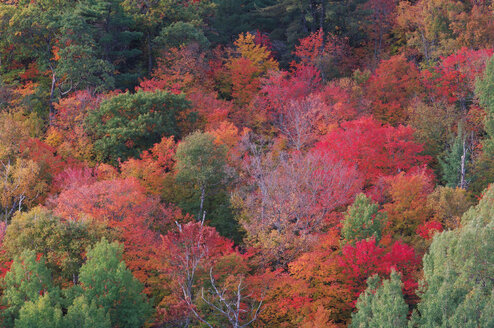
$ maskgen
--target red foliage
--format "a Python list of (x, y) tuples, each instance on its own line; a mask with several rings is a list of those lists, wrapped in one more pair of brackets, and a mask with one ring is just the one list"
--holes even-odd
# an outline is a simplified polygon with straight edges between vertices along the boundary
[(430, 240), (436, 232), (440, 232), (444, 230), (441, 223), (437, 221), (430, 221), (423, 224), (418, 227), (416, 233), (426, 240)]
[(163, 137), (160, 143), (156, 143), (149, 151), (143, 151), (139, 159), (132, 158), (121, 164), (122, 177), (134, 177), (140, 180), (148, 193), (160, 195), (165, 187), (165, 181), (173, 168), (174, 164), (174, 157), (176, 145), (173, 137), (168, 138)]
[[(189, 222), (185, 224), (178, 224), (176, 229), (161, 237), (160, 256), (162, 264), (159, 269), (167, 276), (171, 279), (168, 283), (173, 295), (165, 298), (163, 314), (166, 320), (186, 315), (194, 297), (195, 289), (194, 287), (199, 284), (198, 277), (207, 273), (212, 266), (221, 258), (226, 255), (233, 253), (233, 242), (219, 235), (217, 231), (212, 227), (206, 226), (199, 222)], [(210, 277), (206, 274), (207, 279)]]
[(361, 240), (354, 245), (348, 244), (343, 247), (341, 256), (339, 260), (344, 274), (346, 278), (346, 286), (353, 294), (355, 303), (360, 293), (364, 291), (366, 287), (366, 280), (374, 274), (378, 274), (383, 278), (388, 278), (392, 270), (395, 270), (402, 273), (403, 287), (404, 295), (408, 298), (415, 301), (415, 291), (418, 285), (414, 278), (414, 276), (420, 264), (420, 258), (416, 256), (414, 249), (406, 244), (400, 242), (396, 242), (388, 249), (383, 248), (376, 244), (375, 240), (372, 238), (368, 240)]
[(313, 66), (301, 65), (291, 72), (283, 71), (277, 71), (273, 72), (266, 78), (262, 80), (262, 87), (259, 94), (258, 101), (259, 106), (270, 115), (275, 115), (283, 112), (283, 108), (293, 100), (302, 100), (321, 87), (321, 80), (319, 71)]
[(141, 281), (146, 282), (150, 276), (152, 271), (156, 270), (156, 249), (159, 243), (158, 233), (168, 230), (175, 220), (180, 221), (188, 220), (187, 216), (182, 216), (180, 211), (173, 208), (167, 208), (160, 204), (158, 199), (146, 196), (145, 189), (133, 178), (99, 181), (90, 184), (74, 183), (68, 187), (56, 198), (50, 201), (51, 206), (56, 214), (67, 220), (79, 220), (92, 219), (105, 223), (117, 231), (119, 238), (123, 241), (125, 249), (124, 256), (128, 266)]
[(403, 55), (398, 55), (390, 58), (389, 60), (382, 61), (368, 82), (367, 91), (369, 99), (371, 99), (371, 107), (375, 118), (385, 123), (396, 125), (405, 123), (407, 116), (407, 107), (410, 101), (420, 90), (420, 86), (419, 71), (413, 63), (408, 62)]
[(452, 104), (458, 102), (462, 110), (466, 110), (467, 103), (472, 100), (475, 86), (476, 79), (481, 76), (485, 68), (486, 61), (494, 54), (493, 49), (471, 50), (464, 47), (456, 53), (445, 58), (441, 57), (442, 62), (431, 71), (425, 69), (422, 73), (424, 84), (429, 92), (429, 97), (433, 101), (440, 99)]
[(341, 127), (327, 134), (315, 147), (316, 150), (330, 154), (344, 161), (349, 165), (356, 165), (358, 172), (362, 174), (368, 183), (373, 184), (377, 182), (380, 177), (396, 174), (402, 171), (407, 171), (428, 161), (427, 157), (419, 154), (423, 149), (422, 145), (418, 144), (414, 141), (412, 128), (403, 126), (394, 127), (382, 124), (370, 117), (366, 117), (358, 120), (343, 123)]
[(299, 60), (299, 62), (292, 62), (292, 67), (307, 66), (311, 66), (318, 67), (325, 66), (327, 59), (340, 61), (339, 62), (338, 68), (340, 72), (345, 70), (350, 64), (344, 61), (348, 61), (348, 47), (347, 40), (337, 37), (336, 35), (330, 34), (325, 35), (322, 29), (317, 31), (304, 38), (299, 40), (299, 45), (297, 45), (294, 54)]

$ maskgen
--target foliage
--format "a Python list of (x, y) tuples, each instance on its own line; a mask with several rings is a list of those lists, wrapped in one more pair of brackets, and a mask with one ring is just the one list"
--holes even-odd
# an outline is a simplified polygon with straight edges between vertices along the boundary
[(33, 251), (37, 254), (43, 254), (47, 266), (51, 272), (53, 280), (59, 283), (67, 281), (77, 282), (77, 277), (79, 269), (84, 262), (84, 256), (86, 248), (100, 240), (102, 236), (107, 235), (104, 229), (93, 222), (89, 221), (67, 221), (55, 216), (50, 212), (42, 208), (36, 208), (26, 213), (19, 213), (13, 218), (11, 223), (8, 227), (3, 242), (3, 247), (10, 257), (20, 256), (24, 249)]
[(368, 287), (365, 292), (360, 295), (356, 307), (359, 311), (352, 316), (352, 322), (350, 327), (407, 327), (407, 321), (408, 307), (403, 298), (401, 284), (400, 273), (392, 272), (389, 280), (384, 280), (380, 287), (379, 276), (373, 276), (367, 280)]
[[(413, 315), (412, 326), (448, 325), (453, 326), (478, 326), (487, 327), (493, 322), (489, 312), (492, 306), (492, 281), (489, 277), (492, 273), (492, 241), (493, 237), (492, 220), (492, 205), (493, 189), (488, 189), (477, 206), (470, 209), (462, 218), (463, 226), (455, 230), (442, 232), (434, 237), (429, 252), (424, 258), (424, 278), (420, 292), (421, 301)], [(439, 298), (442, 302), (436, 302)]]
[[(14, 327), (14, 320), (18, 319), (20, 311), (26, 302), (32, 301), (34, 304), (40, 296), (46, 293), (51, 293), (54, 298), (59, 291), (53, 285), (50, 272), (47, 268), (43, 257), (37, 259), (36, 252), (29, 250), (24, 250), (20, 256), (16, 256), (9, 272), (5, 275), (4, 282), (4, 290), (2, 300), (3, 304), (8, 307), (2, 312), (3, 320), (2, 324), (6, 327)], [(43, 303), (38, 305), (45, 306)], [(48, 301), (48, 297), (44, 302)]]
[(180, 136), (180, 131), (177, 124), (180, 120), (180, 113), (187, 108), (188, 102), (180, 95), (173, 95), (163, 91), (151, 92), (140, 91), (134, 94), (125, 93), (103, 101), (99, 107), (89, 113), (85, 123), (87, 132), (94, 138), (94, 149), (96, 158), (101, 161), (105, 161), (115, 165), (119, 160), (125, 160), (130, 157), (137, 157), (141, 151), (149, 148), (155, 143), (160, 141), (163, 135), (169, 136), (173, 135)]
[(142, 326), (148, 319), (152, 311), (152, 309), (146, 297), (143, 293), (143, 286), (132, 274), (122, 259), (123, 247), (117, 243), (109, 243), (106, 239), (102, 239), (99, 243), (87, 250), (87, 260), (81, 268), (79, 274), (80, 286), (79, 288), (86, 299), (88, 304), (94, 303), (97, 307), (108, 311), (112, 325), (123, 327), (131, 327)]
[(359, 194), (355, 199), (354, 203), (349, 207), (347, 212), (345, 215), (345, 220), (343, 221), (342, 234), (345, 243), (354, 243), (363, 239), (374, 238), (378, 242), (380, 241), (386, 221), (386, 214), (378, 212), (378, 205), (363, 194)]

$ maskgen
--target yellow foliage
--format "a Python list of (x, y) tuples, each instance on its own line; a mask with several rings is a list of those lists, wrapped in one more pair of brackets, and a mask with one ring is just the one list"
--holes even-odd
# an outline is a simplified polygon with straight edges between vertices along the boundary
[(278, 70), (278, 63), (272, 58), (270, 50), (263, 46), (259, 45), (254, 42), (255, 36), (248, 32), (246, 33), (241, 33), (238, 38), (234, 43), (236, 47), (236, 52), (242, 57), (249, 60), (258, 68), (264, 73), (265, 73), (271, 70)]

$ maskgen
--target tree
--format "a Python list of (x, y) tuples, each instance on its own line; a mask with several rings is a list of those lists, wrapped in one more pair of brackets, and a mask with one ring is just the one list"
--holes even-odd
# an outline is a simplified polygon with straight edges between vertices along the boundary
[(180, 138), (181, 132), (178, 126), (180, 115), (189, 106), (183, 95), (173, 95), (163, 91), (149, 92), (138, 91), (134, 94), (127, 93), (118, 95), (103, 101), (99, 107), (89, 113), (85, 122), (86, 130), (93, 138), (96, 158), (100, 161), (106, 161), (116, 166), (119, 159), (125, 160), (131, 157), (138, 157), (141, 151), (148, 149), (160, 140), (164, 136), (168, 137), (174, 135)]
[(157, 38), (155, 38), (155, 43), (162, 46), (169, 48), (176, 47), (174, 48), (179, 48), (182, 46), (192, 42), (198, 43), (201, 47), (206, 48), (209, 46), (209, 41), (204, 35), (203, 31), (196, 28), (193, 24), (180, 21), (171, 24), (163, 28)]
[(10, 219), (15, 212), (36, 205), (41, 200), (48, 188), (47, 182), (44, 176), (40, 165), (28, 157), (23, 155), (24, 146), (29, 139), (30, 133), (30, 122), (26, 119), (21, 111), (0, 112), (0, 178), (0, 207), (2, 219), (6, 222)]
[(36, 302), (38, 298), (46, 293), (50, 293), (54, 298), (58, 293), (58, 289), (53, 286), (50, 272), (45, 265), (44, 258), (40, 257), (37, 261), (37, 256), (35, 252), (30, 250), (24, 250), (21, 255), (15, 257), (10, 270), (5, 276), (4, 281), (4, 289), (2, 301), (7, 307), (2, 314), (4, 327), (14, 327), (14, 321), (19, 318), (19, 312), (26, 302)]
[(231, 178), (231, 174), (226, 162), (228, 150), (226, 146), (215, 142), (215, 137), (209, 133), (205, 133), (198, 131), (186, 137), (178, 144), (175, 156), (176, 164), (175, 182), (184, 186), (189, 193), (189, 199), (181, 201), (183, 209), (196, 215), (196, 220), (202, 220), (206, 215), (213, 226), (214, 226), (222, 233), (229, 236), (235, 236), (235, 226), (232, 216), (220, 217), (220, 213), (221, 207), (229, 207), (228, 199), (219, 199), (223, 203), (216, 204), (215, 194), (225, 192)]
[(84, 184), (74, 184), (68, 187), (56, 198), (50, 203), (55, 214), (67, 220), (82, 221), (92, 219), (96, 222), (107, 225), (114, 237), (124, 243), (125, 251), (124, 256), (128, 266), (139, 280), (147, 285), (146, 287), (156, 286), (156, 282), (150, 278), (156, 276), (156, 250), (159, 240), (158, 233), (166, 231), (173, 225), (175, 220), (181, 222), (189, 220), (188, 216), (184, 216), (173, 208), (167, 208), (161, 205), (158, 198), (147, 196), (145, 190), (135, 178), (95, 181)]
[[(228, 321), (232, 328), (240, 328), (249, 327), (252, 323), (256, 321), (260, 312), (262, 304), (262, 300), (258, 302), (250, 300), (252, 295), (246, 295), (245, 277), (232, 275), (228, 276), (222, 287), (220, 286), (213, 276), (213, 270), (211, 267), (210, 272), (210, 281), (211, 287), (206, 295), (203, 287), (201, 294), (202, 301), (211, 308), (214, 312), (223, 317)], [(194, 313), (198, 319), (211, 328), (215, 327), (192, 308)]]
[(317, 150), (304, 154), (295, 151), (290, 153), (280, 153), (277, 157), (274, 153), (261, 154), (253, 143), (250, 156), (246, 158), (244, 166), (247, 173), (247, 179), (246, 184), (252, 186), (247, 189), (239, 189), (235, 203), (239, 210), (238, 220), (246, 231), (248, 244), (261, 249), (262, 260), (276, 267), (283, 266), (295, 259), (300, 252), (307, 249), (317, 240), (316, 235), (333, 222), (329, 220), (330, 213), (339, 207), (344, 206), (351, 202), (354, 196), (361, 191), (362, 181), (354, 167), (337, 158)]
[(490, 154), (494, 152), (494, 97), (492, 97), (492, 91), (494, 91), (494, 58), (491, 57), (487, 63), (483, 77), (477, 83), (475, 91), (479, 98), (480, 104), (486, 109), (487, 113), (485, 120), (485, 130), (487, 134), (488, 138), (484, 139), (484, 150)]
[(120, 168), (122, 172), (121, 176), (125, 178), (132, 177), (138, 179), (145, 188), (148, 193), (156, 195), (161, 195), (165, 194), (167, 186), (172, 176), (172, 171), (174, 167), (174, 157), (176, 148), (176, 144), (173, 137), (163, 137), (161, 141), (148, 150), (144, 150), (141, 154), (139, 159), (131, 158), (125, 162), (121, 163)]
[(368, 96), (371, 100), (371, 107), (374, 117), (380, 121), (395, 126), (406, 123), (407, 118), (406, 108), (411, 100), (420, 90), (419, 72), (415, 64), (408, 62), (406, 58), (402, 55), (397, 55), (381, 62), (374, 73), (368, 81), (367, 90)]
[(384, 280), (380, 286), (379, 276), (375, 275), (369, 278), (367, 282), (368, 287), (365, 292), (360, 295), (356, 307), (358, 311), (352, 315), (352, 322), (349, 327), (355, 328), (380, 327), (392, 328), (391, 327), (403, 328), (407, 327), (407, 321), (408, 307), (403, 298), (401, 278), (399, 273), (393, 271), (389, 280)]
[(354, 203), (349, 207), (345, 215), (345, 220), (343, 221), (342, 236), (346, 244), (347, 243), (352, 243), (373, 237), (378, 242), (380, 241), (386, 221), (386, 213), (379, 213), (379, 206), (363, 194), (359, 194), (355, 199)]
[(25, 250), (30, 250), (43, 255), (47, 266), (51, 271), (52, 279), (57, 283), (66, 283), (70, 281), (77, 285), (78, 272), (84, 261), (84, 254), (87, 247), (94, 244), (101, 239), (102, 236), (109, 235), (103, 226), (95, 222), (73, 221), (64, 220), (54, 215), (47, 210), (37, 207), (26, 213), (19, 213), (15, 215), (7, 229), (3, 242), (3, 248), (11, 258), (18, 256)]
[[(195, 287), (198, 283), (198, 276), (202, 273), (207, 272), (223, 256), (232, 253), (232, 242), (223, 237), (221, 237), (215, 229), (204, 225), (204, 221), (199, 222), (190, 222), (182, 225), (177, 223), (177, 229), (171, 231), (162, 238), (161, 250), (160, 254), (163, 261), (162, 271), (171, 278), (170, 287), (173, 297), (173, 302), (178, 309), (173, 309), (174, 311), (165, 311), (165, 320), (176, 319), (180, 319), (189, 324), (192, 315), (191, 306), (193, 309), (198, 293)], [(171, 319), (166, 312), (170, 312)], [(170, 307), (170, 304), (162, 304), (165, 305)]]
[(433, 212), (433, 219), (446, 228), (451, 229), (459, 228), (462, 215), (472, 206), (472, 201), (468, 198), (468, 194), (464, 189), (456, 188), (454, 189), (449, 187), (437, 186), (435, 190), (428, 196), (427, 205)]
[(415, 276), (420, 264), (420, 259), (415, 253), (414, 249), (410, 246), (399, 241), (394, 243), (387, 248), (377, 244), (373, 238), (372, 239), (357, 241), (355, 245), (347, 244), (342, 248), (339, 263), (342, 269), (342, 273), (345, 278), (344, 285), (352, 294), (352, 301), (355, 303), (365, 288), (365, 284), (369, 277), (375, 274), (378, 274), (383, 277), (389, 277), (393, 271), (401, 272), (402, 277), (404, 294), (407, 302), (411, 304), (417, 303), (415, 293), (417, 286)]
[(147, 321), (152, 313), (152, 309), (147, 298), (143, 293), (143, 285), (135, 278), (122, 260), (123, 246), (115, 242), (110, 244), (106, 239), (102, 239), (98, 244), (87, 250), (87, 260), (81, 268), (79, 274), (80, 280), (79, 293), (84, 296), (88, 304), (94, 303), (96, 307), (101, 308), (108, 312), (111, 320), (112, 326), (127, 327), (139, 327), (144, 325)]
[(494, 198), (494, 189), (488, 188), (478, 205), (472, 208), (462, 216), (462, 227), (455, 230), (447, 231), (435, 235), (428, 253), (423, 259), (424, 273), (424, 278), (421, 283), (420, 294), (421, 300), (413, 314), (411, 327), (445, 326), (458, 327), (487, 327), (492, 324), (492, 316), (490, 312), (493, 302), (493, 284), (492, 277), (494, 265), (493, 249), (494, 235), (493, 223), (494, 207), (492, 206)]
[(19, 318), (15, 320), (15, 327), (21, 327), (38, 328), (47, 327), (60, 328), (64, 327), (62, 319), (62, 311), (59, 304), (54, 306), (49, 294), (46, 293), (34, 301), (27, 301), (20, 310)]
[(458, 128), (458, 133), (454, 141), (450, 147), (450, 150), (442, 160), (440, 157), (439, 161), (443, 174), (443, 178), (446, 182), (446, 185), (450, 187), (458, 187), (464, 189), (468, 186), (467, 171), (467, 167), (470, 160), (470, 155), (471, 151), (469, 146), (467, 143), (467, 136), (465, 136), (462, 126), (459, 123)]
[(84, 296), (80, 296), (75, 298), (72, 304), (67, 308), (67, 313), (64, 317), (64, 321), (65, 327), (70, 328), (111, 328), (111, 323), (109, 314), (105, 310), (105, 309), (97, 306), (95, 300), (89, 304)]
[(227, 70), (227, 83), (231, 85), (231, 95), (238, 105), (247, 105), (258, 91), (260, 87), (260, 78), (270, 71), (278, 69), (278, 64), (273, 58), (269, 49), (262, 45), (255, 43), (255, 36), (247, 32), (240, 34), (234, 43), (235, 47), (235, 51), (229, 57), (225, 66)]
[(394, 127), (387, 125), (383, 125), (371, 117), (365, 117), (352, 121), (344, 122), (341, 127), (330, 132), (317, 143), (314, 148), (318, 151), (331, 155), (341, 160), (348, 165), (355, 166), (364, 179), (366, 187), (373, 184), (383, 177), (396, 174), (402, 171), (406, 172), (428, 161), (428, 157), (420, 154), (424, 147), (414, 141), (413, 128), (402, 126)]
[(288, 273), (275, 276), (273, 282), (267, 281), (269, 287), (266, 293), (266, 299), (261, 318), (267, 326), (290, 322), (292, 326), (303, 325), (303, 327), (332, 327), (343, 326), (349, 318), (352, 308), (352, 292), (346, 288), (343, 270), (339, 263), (340, 237), (335, 229), (328, 232), (320, 235), (318, 241), (310, 251), (302, 254), (295, 260), (288, 264)]
[[(121, 89), (132, 88), (136, 83), (140, 73), (136, 70), (137, 58), (142, 52), (136, 47), (137, 40), (142, 37), (142, 33), (136, 30), (135, 22), (132, 16), (125, 12), (120, 0), (112, 0), (101, 2), (89, 0), (77, 3), (74, 9), (67, 11), (62, 30), (65, 35), (69, 35), (70, 44), (66, 50), (69, 54), (75, 49), (79, 50), (79, 58), (82, 62), (80, 68), (87, 64), (87, 69), (92, 70), (99, 66), (106, 66), (105, 73), (110, 78), (114, 79), (116, 87)], [(95, 60), (87, 61), (90, 54), (94, 54)]]
[(433, 190), (432, 178), (424, 170), (418, 172), (407, 174), (401, 173), (388, 179), (389, 183), (389, 193), (391, 197), (391, 201), (383, 206), (388, 215), (388, 222), (387, 231), (396, 239), (402, 238), (408, 242), (413, 242), (416, 236), (416, 231), (418, 226), (426, 222), (431, 216), (431, 209), (427, 207), (427, 197)]

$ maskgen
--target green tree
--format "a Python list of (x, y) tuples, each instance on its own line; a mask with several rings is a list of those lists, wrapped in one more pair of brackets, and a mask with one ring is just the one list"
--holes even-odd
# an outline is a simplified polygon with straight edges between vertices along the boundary
[(87, 248), (95, 244), (104, 236), (110, 237), (105, 227), (100, 225), (95, 222), (73, 221), (67, 221), (55, 216), (49, 210), (39, 207), (27, 212), (18, 212), (13, 218), (11, 223), (7, 228), (5, 237), (3, 242), (3, 246), (9, 256), (13, 257), (18, 256), (25, 250), (31, 250), (38, 254), (43, 254), (46, 260), (46, 264), (56, 282), (71, 281), (76, 285), (78, 272), (84, 261), (84, 253)]
[(403, 298), (402, 289), (401, 277), (399, 273), (393, 271), (389, 280), (384, 280), (381, 287), (379, 278), (376, 274), (368, 279), (368, 287), (365, 292), (360, 295), (357, 302), (356, 307), (358, 311), (352, 315), (352, 322), (350, 325), (351, 328), (398, 328), (407, 326), (407, 321), (408, 307)]
[(197, 220), (201, 220), (205, 215), (212, 225), (223, 235), (238, 240), (238, 228), (231, 212), (227, 189), (231, 179), (231, 174), (226, 162), (227, 150), (226, 146), (215, 142), (215, 138), (211, 134), (198, 131), (187, 136), (178, 145), (175, 157), (176, 161), (176, 182), (182, 190), (183, 194), (182, 199), (179, 199), (179, 203), (185, 211), (196, 214)]
[(59, 304), (53, 304), (53, 300), (50, 298), (50, 294), (47, 293), (35, 300), (26, 302), (20, 310), (19, 318), (15, 320), (15, 327), (22, 328), (43, 328), (47, 327), (56, 328), (60, 328), (64, 327), (62, 319), (62, 311)]
[[(16, 80), (23, 71), (34, 68), (38, 74), (31, 79), (39, 83), (42, 99), (49, 100), (50, 114), (54, 113), (53, 103), (60, 97), (72, 91), (89, 88), (98, 91), (114, 87), (114, 73), (123, 69), (123, 65), (115, 66), (117, 60), (102, 50), (107, 48), (118, 38), (114, 35), (110, 42), (94, 38), (97, 34), (95, 28), (100, 25), (84, 24), (81, 7), (93, 1), (80, 1), (75, 4), (69, 0), (60, 0), (54, 1), (48, 0), (32, 1), (22, 0), (17, 3), (7, 4), (0, 4), (0, 46), (2, 53), (9, 54), (2, 58), (2, 70), (7, 69), (3, 77), (8, 81)], [(12, 51), (6, 50), (15, 45)], [(114, 12), (107, 17), (114, 17)], [(106, 5), (110, 2), (99, 2)], [(107, 45), (100, 44), (105, 41)]]
[(373, 237), (375, 238), (377, 243), (381, 239), (382, 231), (385, 226), (386, 220), (386, 213), (380, 213), (378, 204), (374, 202), (364, 194), (359, 194), (352, 205), (350, 206), (345, 214), (345, 219), (343, 222), (342, 235), (345, 241), (345, 242), (354, 242)]
[(183, 45), (185, 45), (192, 42), (196, 42), (203, 47), (207, 47), (209, 44), (209, 42), (202, 31), (190, 23), (180, 22), (176, 22), (162, 29), (162, 30), (157, 38), (155, 38), (155, 43), (165, 48), (177, 47), (178, 48)]
[(137, 27), (133, 17), (126, 12), (122, 6), (121, 0), (108, 0), (104, 1), (94, 0), (85, 0), (77, 3), (74, 8), (67, 12), (67, 18), (66, 19), (69, 23), (66, 29), (71, 30), (72, 38), (75, 43), (85, 46), (91, 45), (91, 50), (97, 58), (105, 61), (107, 63), (99, 62), (94, 63), (98, 65), (109, 65), (113, 68), (110, 72), (115, 81), (115, 86), (122, 89), (131, 88), (135, 85), (140, 74), (139, 70), (138, 59), (142, 52), (137, 46), (137, 42), (142, 36), (142, 32), (137, 31)]
[(475, 92), (479, 99), (479, 101), (486, 111), (486, 115), (484, 121), (484, 128), (487, 135), (483, 141), (483, 155), (482, 153), (475, 162), (474, 167), (474, 173), (472, 190), (480, 193), (488, 184), (494, 182), (494, 97), (494, 57), (491, 57), (487, 62), (483, 77), (477, 81)]
[(421, 300), (412, 317), (411, 327), (492, 327), (492, 315), (494, 283), (494, 222), (494, 188), (491, 187), (485, 194), (477, 206), (472, 208), (462, 216), (462, 227), (435, 235), (428, 254), (423, 258), (424, 270), (424, 278), (421, 284), (420, 293)]
[(151, 306), (147, 298), (143, 293), (143, 286), (132, 274), (122, 259), (123, 246), (116, 242), (110, 244), (106, 239), (102, 239), (94, 248), (88, 250), (86, 263), (81, 267), (79, 275), (80, 285), (75, 287), (75, 294), (79, 293), (85, 297), (87, 303), (103, 309), (109, 313), (112, 325), (123, 328), (142, 327), (149, 318), (152, 312)]
[(470, 152), (466, 137), (464, 134), (462, 124), (458, 124), (458, 133), (448, 152), (443, 159), (439, 158), (439, 163), (441, 167), (443, 178), (447, 186), (452, 187), (459, 187), (465, 189), (467, 185), (467, 176), (466, 178), (468, 164), (470, 159)]
[(123, 161), (131, 157), (138, 157), (141, 152), (150, 148), (161, 140), (163, 136), (175, 136), (180, 137), (181, 132), (179, 126), (179, 115), (190, 105), (183, 95), (175, 95), (163, 91), (149, 92), (140, 91), (134, 94), (128, 93), (118, 95), (102, 102), (100, 107), (90, 112), (86, 120), (86, 129), (95, 140), (94, 147), (97, 160), (109, 162), (115, 166), (119, 159)]
[(43, 256), (37, 261), (35, 252), (30, 250), (24, 250), (20, 256), (15, 257), (10, 270), (6, 275), (4, 279), (4, 290), (2, 299), (2, 303), (6, 306), (2, 313), (4, 321), (2, 323), (4, 327), (13, 327), (15, 319), (19, 318), (19, 311), (26, 302), (36, 302), (42, 293), (50, 293), (55, 298), (58, 294), (58, 288), (54, 287), (52, 281), (50, 272), (45, 264)]
[(98, 308), (94, 300), (89, 306), (84, 296), (78, 296), (74, 301), (71, 306), (68, 307), (67, 313), (64, 319), (64, 327), (69, 328), (110, 328), (111, 326), (110, 315), (102, 308)]

